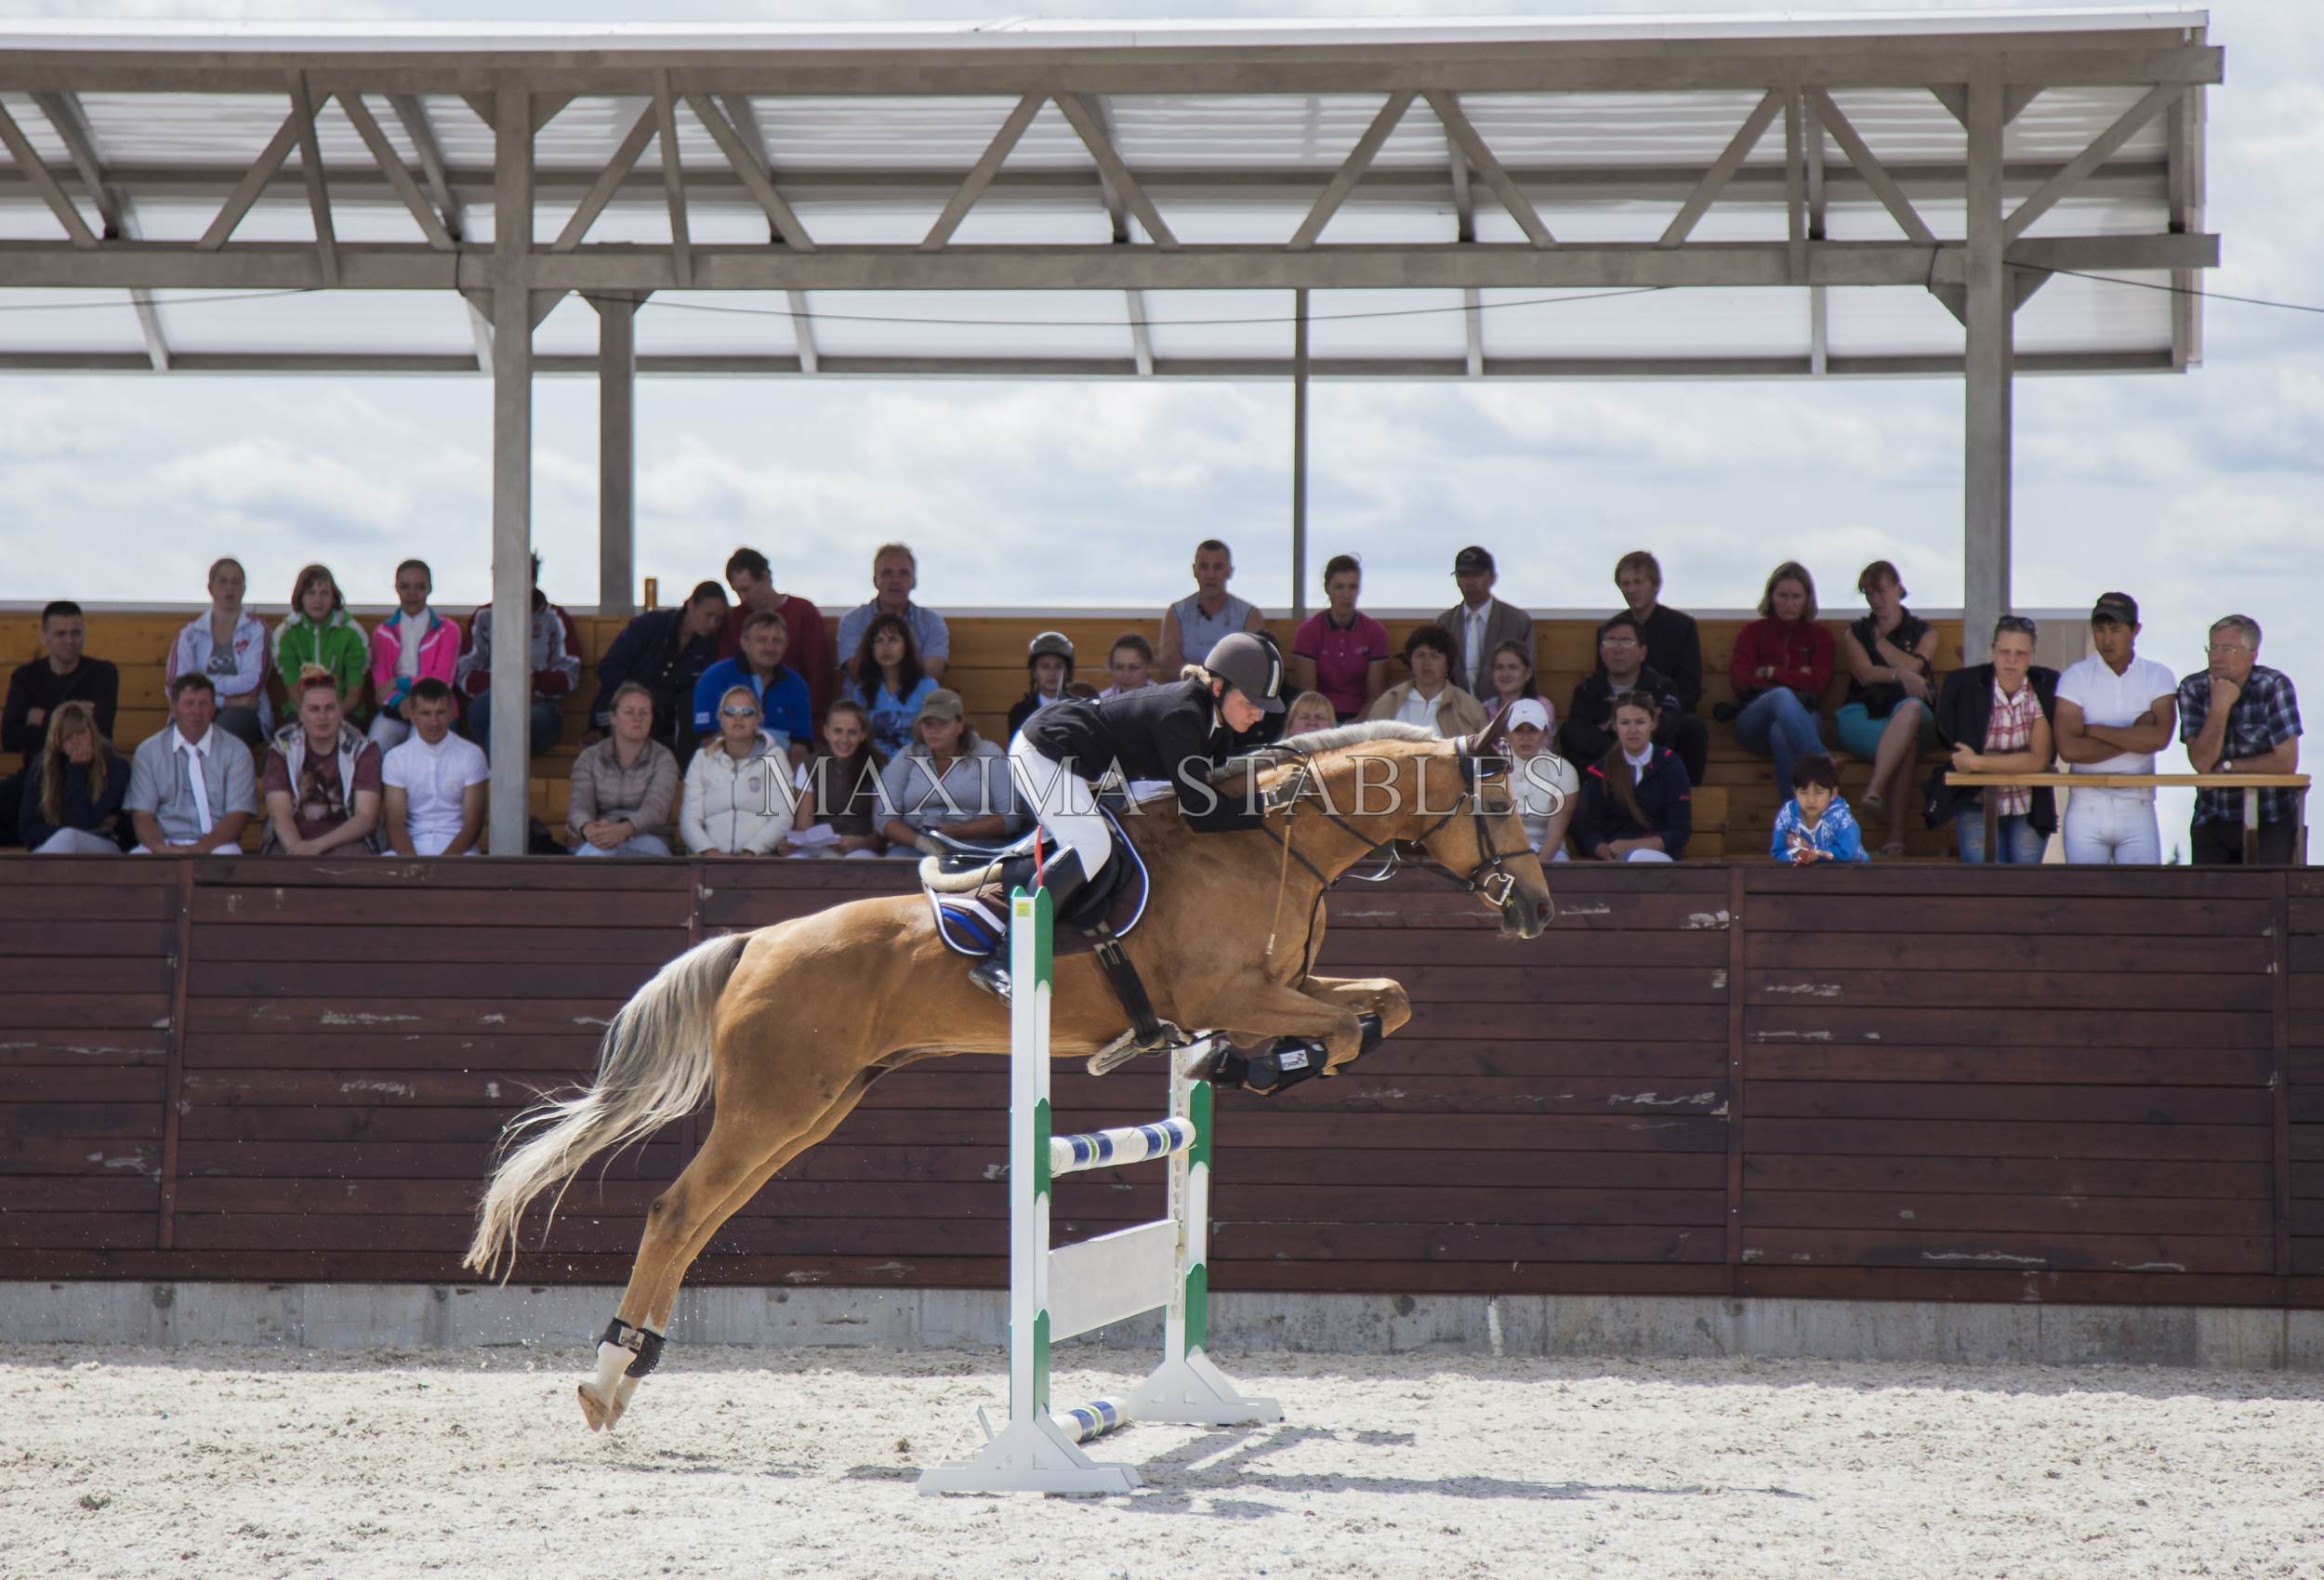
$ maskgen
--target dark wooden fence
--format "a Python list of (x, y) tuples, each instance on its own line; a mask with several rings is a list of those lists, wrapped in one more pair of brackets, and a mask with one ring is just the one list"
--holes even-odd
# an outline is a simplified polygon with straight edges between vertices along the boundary
[[(1709, 865), (1647, 871), (1558, 868), (1559, 924), (1533, 945), (1503, 941), (1468, 897), (1417, 880), (1333, 897), (1327, 966), (1401, 978), (1419, 1007), (1407, 1031), (1344, 1076), (1271, 1103), (1222, 1094), (1214, 1257), (1221, 1288), (1371, 1291), (1545, 1291), (2324, 1305), (2324, 879), (2303, 872), (1868, 869), (1841, 872)], [(0, 1277), (453, 1282), (495, 1133), (533, 1091), (586, 1074), (604, 1020), (657, 965), (693, 940), (907, 884), (891, 864), (492, 862), (316, 865), (288, 861), (13, 861), (0, 922)], [(693, 1276), (725, 1283), (989, 1286), (1005, 1282), (1004, 1080), (999, 1060), (965, 1060), (903, 1073), (728, 1225)], [(693, 1124), (588, 1170), (519, 1277), (531, 1284), (621, 1281), (644, 1207), (697, 1139)], [(1103, 1171), (1060, 1186), (1061, 1240), (1155, 1216), (1158, 1182)], [(1060, 1067), (1061, 1125), (1147, 1119), (1159, 1112), (1159, 1072), (1134, 1067), (1099, 1083)]]

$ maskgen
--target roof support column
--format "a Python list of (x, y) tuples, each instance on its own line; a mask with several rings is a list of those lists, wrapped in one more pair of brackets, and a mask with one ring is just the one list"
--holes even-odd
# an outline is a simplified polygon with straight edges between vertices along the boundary
[(599, 605), (601, 612), (627, 615), (635, 612), (634, 456), (635, 401), (635, 299), (627, 296), (594, 296), (588, 298), (599, 315), (600, 464), (600, 563)]
[(1309, 392), (1309, 290), (1303, 287), (1295, 289), (1291, 553), (1291, 612), (1294, 622), (1304, 618), (1306, 611)]
[(492, 292), (494, 386), (492, 610), (495, 637), (489, 681), (493, 703), (490, 731), (489, 853), (522, 856), (527, 849), (531, 680), (529, 631), (532, 612), (531, 533), (533, 331), (529, 283), (533, 224), (533, 134), (529, 92), (503, 87), (495, 92), (495, 208)]
[(1963, 661), (1977, 662), (1995, 622), (2011, 603), (2012, 490), (2013, 301), (2003, 254), (2002, 133), (2006, 119), (2004, 88), (1990, 76), (1969, 84), (1965, 305), (1964, 607)]

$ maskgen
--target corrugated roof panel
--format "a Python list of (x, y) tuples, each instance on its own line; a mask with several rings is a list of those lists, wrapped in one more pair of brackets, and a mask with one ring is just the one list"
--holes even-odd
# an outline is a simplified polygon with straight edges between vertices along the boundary
[(1119, 361), (1132, 355), (1126, 300), (1119, 292), (999, 292), (966, 293), (809, 292), (812, 335), (821, 356), (1043, 358)]
[[(2056, 274), (2016, 312), (2014, 333), (2018, 353), (2167, 349), (2171, 345), (2171, 296), (2166, 289), (2148, 289)], [(2121, 271), (2112, 277), (2166, 288), (2171, 283), (2167, 273)]]
[(1827, 346), (1833, 357), (1905, 356), (1961, 356), (1965, 336), (1959, 323), (1936, 297), (1925, 290), (1835, 286), (1827, 292)]
[(1484, 304), (1484, 343), (1486, 358), (1640, 358), (1806, 356), (1810, 334), (1807, 291), (1761, 287), (1757, 289), (1676, 289), (1621, 296), (1594, 292), (1487, 290), (1479, 294)]
[[(1761, 92), (1711, 91), (1696, 93), (1611, 93), (1461, 96), (1459, 106), (1505, 168), (1664, 166), (1707, 167), (1717, 157), (1763, 96)], [(1778, 122), (1754, 149), (1753, 161), (1780, 163), (1784, 138)], [(1415, 112), (1428, 115), (1424, 103)]]
[(1320, 362), (1337, 359), (1419, 358), (1458, 362), (1466, 352), (1466, 323), (1461, 293), (1458, 290), (1324, 291), (1310, 292), (1310, 356)]
[(165, 337), (174, 352), (402, 353), (474, 355), (475, 344), (465, 303), (452, 293), (338, 291), (285, 296), (265, 293), (230, 294), (205, 292), (154, 292)]
[(0, 289), (0, 356), (14, 352), (85, 351), (99, 354), (143, 352), (146, 344), (126, 292), (106, 291)]
[[(787, 297), (783, 293), (674, 291), (658, 293), (639, 309), (636, 318), (636, 345), (640, 355), (756, 355), (786, 356), (795, 354), (798, 344)], [(591, 325), (588, 351), (596, 351), (595, 330)]]
[(1143, 292), (1152, 347), (1156, 359), (1288, 359), (1293, 351), (1292, 293), (1279, 290)]

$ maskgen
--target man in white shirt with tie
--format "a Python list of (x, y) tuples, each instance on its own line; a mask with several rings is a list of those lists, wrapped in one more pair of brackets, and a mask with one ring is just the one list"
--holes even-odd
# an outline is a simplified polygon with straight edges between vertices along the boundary
[(215, 685), (205, 673), (182, 672), (170, 686), (171, 725), (139, 744), (132, 761), (130, 785), (124, 804), (139, 840), (137, 853), (191, 854), (240, 852), (240, 837), (256, 810), (256, 778), (250, 752), (242, 742), (212, 728), (217, 710)]
[(1492, 695), (1489, 675), (1492, 655), (1504, 642), (1520, 643), (1529, 665), (1535, 661), (1534, 622), (1526, 612), (1495, 597), (1492, 591), (1498, 578), (1493, 555), (1479, 545), (1463, 547), (1456, 557), (1453, 574), (1462, 600), (1436, 616), (1435, 622), (1453, 640), (1450, 683), (1477, 697)]

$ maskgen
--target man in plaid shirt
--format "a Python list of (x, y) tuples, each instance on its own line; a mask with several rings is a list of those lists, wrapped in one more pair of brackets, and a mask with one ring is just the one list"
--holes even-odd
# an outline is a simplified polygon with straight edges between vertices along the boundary
[[(2180, 733), (2194, 770), (2201, 773), (2291, 774), (2297, 771), (2301, 725), (2293, 683), (2281, 672), (2255, 663), (2261, 640), (2261, 626), (2248, 616), (2231, 613), (2211, 626), (2208, 668), (2181, 679), (2177, 691)], [(2190, 834), (2191, 858), (2196, 864), (2238, 864), (2243, 860), (2242, 790), (2205, 789), (2198, 791)], [(2300, 793), (2288, 787), (2259, 790), (2259, 861), (2269, 865), (2292, 862), (2301, 818)]]

